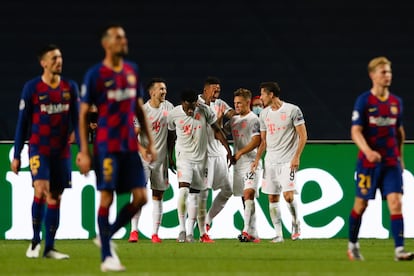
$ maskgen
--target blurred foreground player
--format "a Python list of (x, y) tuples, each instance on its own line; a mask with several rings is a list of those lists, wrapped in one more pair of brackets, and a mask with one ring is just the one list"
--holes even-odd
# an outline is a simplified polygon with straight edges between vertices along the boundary
[(383, 199), (387, 200), (391, 218), (391, 231), (394, 241), (396, 261), (413, 260), (414, 253), (404, 251), (404, 228), (401, 199), (403, 192), (403, 186), (402, 175), (404, 167), (403, 158), (403, 145), (405, 138), (405, 133), (402, 121), (403, 108), (401, 99), (389, 91), (392, 79), (391, 61), (384, 57), (378, 57), (371, 60), (368, 65), (368, 71), (373, 87), (359, 96), (356, 100), (353, 111), (351, 133), (352, 139), (359, 149), (356, 171), (356, 195), (353, 208), (349, 218), (349, 230), (348, 255), (349, 259), (360, 261), (364, 259), (359, 250), (358, 236), (360, 228), (362, 216), (368, 205), (368, 200), (375, 198), (376, 190), (380, 189)]
[[(80, 149), (76, 160), (82, 174), (87, 174), (91, 167), (91, 158), (88, 146), (88, 132), (87, 115), (91, 104), (96, 104), (98, 111), (98, 124), (94, 146), (94, 163), (97, 182), (97, 188), (101, 193), (98, 214), (98, 223), (100, 237), (94, 241), (101, 249), (101, 268), (102, 272), (111, 271), (124, 271), (125, 267), (121, 263), (110, 241), (115, 232), (128, 223), (134, 214), (147, 202), (145, 177), (143, 167), (138, 152), (138, 143), (133, 125), (134, 115), (139, 121), (142, 133), (146, 134), (148, 141), (147, 149), (141, 151), (144, 159), (151, 163), (156, 157), (153, 147), (153, 140), (148, 128), (142, 105), (142, 92), (140, 78), (137, 65), (123, 59), (128, 52), (127, 38), (124, 29), (119, 25), (110, 25), (104, 29), (101, 38), (101, 42), (105, 52), (104, 60), (90, 68), (85, 75), (82, 89), (80, 113), (79, 117)], [(126, 204), (119, 212), (114, 223), (109, 223), (109, 209), (113, 201), (113, 192), (120, 193), (132, 193), (132, 202)]]
[[(14, 158), (11, 165), (11, 170), (17, 174), (20, 169), (20, 156), (25, 140), (29, 135), (29, 151), (30, 169), (33, 181), (34, 191), (34, 198), (32, 206), (32, 214), (33, 236), (32, 242), (26, 252), (27, 258), (38, 258), (41, 247), (41, 240), (40, 235), (43, 218), (45, 223), (45, 248), (43, 256), (47, 258), (58, 259), (68, 259), (69, 255), (57, 251), (54, 247), (55, 235), (59, 225), (61, 196), (65, 188), (71, 188), (71, 166), (70, 145), (69, 141), (71, 130), (77, 128), (78, 118), (78, 87), (76, 83), (61, 77), (63, 61), (60, 49), (56, 45), (50, 44), (39, 50), (38, 57), (44, 74), (27, 82), (24, 86), (20, 100), (18, 122), (16, 128), (14, 150)], [(44, 215), (45, 205), (48, 204)]]

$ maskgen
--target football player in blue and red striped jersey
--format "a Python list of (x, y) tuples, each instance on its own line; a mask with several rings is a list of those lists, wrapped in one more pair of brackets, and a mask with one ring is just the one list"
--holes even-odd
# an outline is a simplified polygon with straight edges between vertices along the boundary
[[(98, 110), (98, 124), (94, 146), (94, 166), (97, 179), (97, 188), (101, 193), (98, 215), (98, 222), (100, 237), (95, 239), (95, 243), (101, 247), (101, 271), (121, 271), (125, 270), (110, 242), (111, 238), (116, 231), (129, 222), (132, 217), (147, 202), (146, 180), (138, 149), (146, 161), (151, 162), (156, 158), (153, 139), (147, 123), (143, 108), (143, 92), (137, 65), (124, 59), (124, 57), (128, 52), (128, 43), (124, 29), (119, 25), (110, 25), (104, 29), (101, 38), (101, 42), (105, 52), (105, 57), (103, 61), (90, 68), (86, 73), (82, 87), (80, 113), (79, 117), (80, 151), (77, 158), (77, 163), (82, 173), (87, 173), (91, 167), (91, 160), (87, 139), (88, 133), (87, 116), (90, 105), (95, 104)], [(113, 201), (113, 192), (122, 193), (132, 193), (132, 201), (124, 206), (120, 211), (114, 223), (110, 224), (108, 220), (109, 209)], [(141, 132), (148, 137), (148, 143), (146, 148), (139, 148), (134, 127), (134, 115), (138, 120), (141, 127)]]
[(384, 57), (378, 57), (371, 60), (368, 65), (368, 71), (373, 87), (359, 96), (356, 100), (352, 116), (351, 138), (359, 149), (356, 171), (356, 195), (353, 208), (349, 218), (349, 231), (348, 254), (349, 260), (364, 260), (359, 249), (358, 236), (361, 223), (361, 218), (368, 205), (368, 200), (375, 198), (377, 188), (381, 191), (382, 198), (387, 200), (391, 218), (391, 232), (394, 240), (396, 261), (410, 260), (414, 259), (414, 253), (404, 251), (404, 227), (402, 211), (402, 204), (403, 184), (402, 175), (404, 167), (403, 156), (403, 146), (405, 138), (405, 133), (402, 121), (403, 108), (402, 99), (391, 93), (389, 89), (392, 79), (391, 61)]
[[(27, 82), (24, 86), (20, 100), (18, 120), (16, 128), (14, 151), (14, 158), (11, 165), (12, 172), (18, 173), (20, 169), (20, 156), (25, 140), (29, 138), (29, 150), (30, 170), (32, 175), (34, 190), (34, 198), (32, 206), (33, 240), (25, 255), (30, 258), (35, 258), (39, 256), (41, 240), (40, 236), (42, 221), (45, 216), (45, 244), (44, 257), (56, 259), (68, 259), (69, 255), (58, 252), (54, 247), (55, 235), (59, 225), (60, 205), (61, 196), (65, 188), (71, 188), (71, 163), (69, 137), (72, 130), (77, 129), (78, 119), (78, 87), (76, 82), (61, 77), (63, 61), (60, 49), (56, 45), (50, 44), (41, 49), (38, 54), (38, 58), (43, 70), (43, 74)], [(44, 215), (44, 207), (47, 203), (46, 213)]]

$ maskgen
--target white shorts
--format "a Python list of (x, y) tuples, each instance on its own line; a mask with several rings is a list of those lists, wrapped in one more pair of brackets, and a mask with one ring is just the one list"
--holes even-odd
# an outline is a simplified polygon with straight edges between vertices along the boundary
[(191, 188), (198, 190), (204, 190), (208, 188), (204, 180), (204, 177), (206, 168), (205, 160), (197, 162), (191, 161), (187, 159), (182, 158), (182, 159), (178, 157), (176, 161), (177, 171), (177, 178), (178, 182), (189, 183)]
[(290, 163), (272, 164), (265, 163), (265, 168), (263, 174), (262, 188), (262, 192), (266, 194), (279, 195), (283, 192), (290, 191), (294, 191), (295, 194), (297, 194), (296, 187), (296, 172), (291, 170)]
[(258, 190), (260, 175), (261, 167), (259, 166), (253, 174), (251, 171), (251, 165), (250, 161), (245, 163), (236, 163), (233, 168), (233, 196), (243, 196), (244, 190), (249, 189), (255, 189), (255, 197), (259, 196)]
[(167, 159), (165, 157), (163, 160), (157, 161), (150, 164), (144, 160), (142, 158), (142, 161), (146, 178), (146, 181), (150, 180), (152, 190), (166, 191), (167, 190), (169, 186), (168, 175)]
[(205, 177), (205, 183), (208, 188), (212, 188), (214, 190), (220, 189), (225, 190), (231, 190), (231, 185), (229, 177), (229, 171), (227, 163), (227, 159), (226, 156), (211, 156), (213, 157), (208, 157), (207, 161), (207, 165)]

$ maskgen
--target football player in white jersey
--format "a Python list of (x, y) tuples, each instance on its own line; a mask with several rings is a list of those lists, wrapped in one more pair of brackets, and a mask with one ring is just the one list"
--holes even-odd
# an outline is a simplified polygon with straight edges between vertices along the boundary
[[(178, 202), (177, 206), (180, 231), (179, 231), (178, 242), (190, 242), (194, 241), (194, 226), (198, 216), (200, 217), (199, 209), (205, 208), (200, 205), (206, 204), (200, 200), (199, 192), (207, 189), (204, 177), (207, 155), (207, 124), (211, 126), (216, 138), (220, 140), (223, 144), (226, 143), (226, 139), (217, 123), (217, 117), (208, 106), (202, 104), (197, 106), (197, 95), (195, 91), (191, 90), (185, 90), (181, 96), (181, 105), (175, 107), (168, 115), (168, 129), (175, 132), (177, 137), (175, 149), (177, 173), (179, 188)], [(213, 242), (206, 232), (204, 223), (199, 223), (198, 225), (200, 232), (200, 242), (209, 243)], [(185, 221), (188, 210), (187, 226)]]
[(259, 128), (260, 126), (258, 117), (250, 110), (250, 103), (252, 96), (251, 90), (243, 88), (239, 88), (234, 93), (234, 103), (236, 114), (230, 120), (228, 125), (230, 128), (234, 142), (234, 157), (233, 194), (236, 196), (241, 196), (244, 204), (244, 227), (242, 232), (238, 237), (241, 242), (260, 242), (256, 228), (255, 215), (255, 199), (258, 195), (259, 170), (262, 168), (259, 164), (254, 172), (250, 169), (255, 159), (258, 147), (261, 140)]
[[(168, 173), (168, 161), (167, 163), (168, 154), (167, 141), (172, 137), (168, 135), (167, 118), (169, 111), (174, 108), (173, 104), (166, 100), (167, 88), (165, 79), (160, 78), (152, 78), (147, 87), (147, 91), (149, 92), (150, 98), (143, 106), (146, 113), (154, 141), (155, 147), (159, 158), (151, 164), (142, 159), (147, 182), (150, 178), (152, 193), (152, 198), (153, 208), (152, 212), (153, 224), (153, 231), (151, 239), (154, 244), (162, 242), (158, 235), (158, 231), (161, 223), (163, 211), (163, 194), (169, 188)], [(129, 242), (138, 242), (138, 226), (141, 210), (131, 219), (131, 230)], [(148, 142), (144, 140), (145, 136), (140, 135), (140, 142), (144, 148)], [(137, 132), (139, 132), (139, 126), (136, 121), (136, 127), (138, 127)]]
[[(209, 189), (217, 190), (221, 189), (214, 199), (205, 219), (206, 231), (208, 232), (211, 226), (213, 218), (222, 210), (232, 194), (232, 189), (229, 177), (229, 163), (231, 163), (231, 152), (226, 139), (225, 147), (220, 141), (215, 138), (214, 132), (210, 126), (208, 127), (207, 164), (205, 178), (208, 189), (200, 192), (201, 200), (206, 202), (207, 200)], [(205, 81), (203, 91), (198, 100), (200, 104), (204, 104), (210, 107), (216, 115), (218, 123), (222, 128), (223, 115), (229, 118), (234, 115), (234, 110), (224, 101), (219, 98), (221, 88), (219, 79), (214, 77), (208, 77)], [(203, 223), (203, 210), (199, 211), (202, 215), (197, 222)]]
[(261, 141), (252, 169), (257, 167), (262, 155), (266, 149), (266, 153), (262, 186), (262, 191), (268, 195), (269, 201), (269, 211), (276, 233), (273, 242), (283, 242), (281, 216), (279, 204), (280, 195), (282, 192), (292, 216), (292, 223), (291, 240), (297, 240), (300, 235), (300, 225), (297, 206), (294, 196), (297, 193), (295, 184), (296, 178), (296, 173), (299, 167), (301, 155), (307, 141), (307, 132), (304, 119), (302, 112), (298, 106), (285, 102), (280, 99), (280, 86), (275, 82), (263, 82), (260, 86), (261, 99), (266, 107), (260, 114), (260, 123)]

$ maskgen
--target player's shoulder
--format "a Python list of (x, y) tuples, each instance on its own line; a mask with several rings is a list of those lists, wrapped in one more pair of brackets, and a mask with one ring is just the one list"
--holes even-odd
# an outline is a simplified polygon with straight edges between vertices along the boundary
[(260, 112), (260, 117), (266, 117), (271, 110), (271, 106), (270, 105), (266, 107)]
[(283, 104), (285, 109), (286, 108), (291, 110), (295, 109), (299, 109), (299, 106), (296, 104), (289, 102), (284, 101)]
[(102, 62), (98, 62), (100, 63), (97, 63), (93, 65), (88, 68), (85, 74), (85, 77), (90, 77), (95, 75), (99, 75), (100, 70), (104, 67), (103, 63)]
[(399, 96), (393, 93), (390, 93), (389, 98), (389, 100), (393, 102), (402, 103), (402, 98)]
[(24, 86), (26, 87), (31, 86), (35, 86), (39, 83), (42, 82), (41, 76), (37, 76), (25, 82)]
[(69, 78), (62, 76), (61, 77), (61, 82), (68, 85), (69, 86), (73, 88), (78, 88), (78, 85), (76, 81), (70, 78)]
[(37, 76), (25, 82), (23, 88), (23, 94), (29, 94), (33, 93), (38, 90), (37, 89), (38, 85), (43, 83), (41, 76)]
[(249, 119), (250, 120), (255, 121), (257, 120), (258, 122), (259, 118), (254, 112), (250, 111), (247, 115)]
[(137, 74), (139, 70), (139, 67), (137, 63), (133, 61), (129, 60), (124, 60), (124, 67), (132, 70), (136, 72)]
[(219, 98), (215, 100), (214, 104), (216, 105), (220, 105), (227, 104), (223, 99)]
[(169, 113), (169, 115), (173, 115), (178, 114), (182, 112), (183, 112), (182, 107), (181, 105), (178, 105), (174, 107)]
[(163, 104), (166, 110), (171, 110), (175, 107), (174, 106), (170, 101), (166, 100), (163, 102)]
[(370, 90), (366, 90), (368, 91), (365, 91), (358, 95), (356, 99), (357, 102), (367, 102), (371, 96), (372, 97), (374, 98), (376, 96), (373, 96)]

